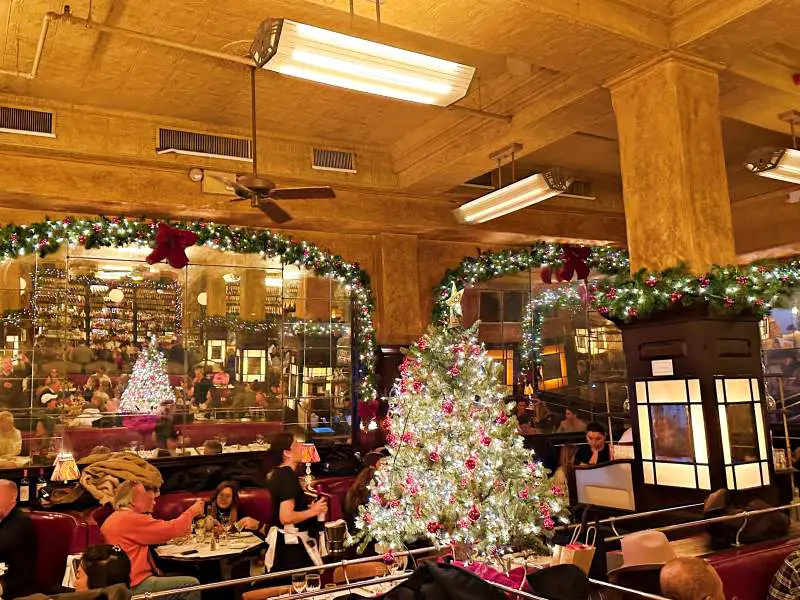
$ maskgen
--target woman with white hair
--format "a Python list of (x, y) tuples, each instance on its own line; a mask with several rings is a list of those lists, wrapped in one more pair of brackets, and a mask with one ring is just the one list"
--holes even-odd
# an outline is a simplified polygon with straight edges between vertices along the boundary
[(21, 453), (22, 445), (22, 440), (20, 431), (14, 427), (14, 418), (11, 412), (3, 410), (0, 414), (0, 456), (6, 457), (17, 456)]

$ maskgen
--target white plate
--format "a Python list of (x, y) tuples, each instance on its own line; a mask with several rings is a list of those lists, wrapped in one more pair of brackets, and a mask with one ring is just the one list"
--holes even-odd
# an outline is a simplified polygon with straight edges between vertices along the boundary
[(226, 548), (235, 549), (244, 549), (248, 547), (248, 544), (243, 542), (236, 542), (228, 544), (227, 544)]

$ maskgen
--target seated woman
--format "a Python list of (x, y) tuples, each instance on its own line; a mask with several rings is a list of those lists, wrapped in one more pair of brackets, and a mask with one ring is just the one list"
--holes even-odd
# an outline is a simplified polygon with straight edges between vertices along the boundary
[(360, 472), (346, 494), (342, 508), (343, 514), (350, 530), (354, 530), (355, 519), (358, 515), (359, 506), (366, 505), (370, 494), (368, 487), (371, 482), (376, 470), (376, 466), (365, 466)]
[(87, 547), (79, 561), (75, 576), (75, 592), (82, 592), (105, 588), (112, 585), (123, 584), (126, 588), (130, 588), (131, 563), (126, 553), (118, 546), (107, 544), (100, 544)]
[(54, 433), (55, 427), (54, 421), (48, 415), (43, 415), (37, 419), (34, 432), (34, 438), (31, 440), (30, 447), (31, 458), (35, 464), (52, 464), (55, 453)]
[(240, 523), (242, 529), (253, 530), (257, 530), (262, 526), (256, 519), (241, 515), (239, 511), (239, 502), (238, 487), (236, 483), (229, 481), (223, 481), (216, 488), (206, 507), (206, 517), (213, 520), (212, 523), (220, 523), (224, 519), (229, 519), (231, 523)]
[(610, 462), (611, 459), (609, 446), (606, 442), (606, 430), (600, 423), (592, 422), (587, 425), (586, 430), (586, 435), (587, 445), (579, 447), (575, 454), (573, 462), (575, 466), (583, 466), (600, 464)]
[[(275, 510), (273, 521), (279, 524), (281, 528), (294, 532), (301, 538), (298, 543), (287, 543), (282, 533), (275, 528), (271, 529), (268, 536), (269, 549), (265, 563), (268, 570), (282, 571), (314, 565), (311, 553), (303, 539), (312, 541), (318, 527), (317, 516), (327, 513), (327, 501), (323, 498), (315, 500), (305, 492), (300, 483), (296, 470), (301, 461), (301, 443), (295, 442), (293, 434), (284, 432), (273, 437), (269, 451), (273, 459), (281, 463), (269, 473), (267, 485), (271, 493)], [(271, 585), (283, 583), (273, 579)], [(314, 545), (308, 544), (309, 549)]]
[(0, 456), (7, 457), (18, 456), (22, 448), (22, 439), (20, 431), (15, 428), (13, 414), (7, 411), (2, 411), (0, 414)]

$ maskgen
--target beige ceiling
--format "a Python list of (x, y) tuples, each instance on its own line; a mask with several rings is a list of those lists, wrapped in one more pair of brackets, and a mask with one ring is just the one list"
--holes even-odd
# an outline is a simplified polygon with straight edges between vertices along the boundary
[[(606, 82), (667, 52), (679, 51), (716, 63), (719, 69), (723, 131), (732, 200), (783, 204), (788, 186), (753, 177), (741, 168), (741, 161), (753, 147), (788, 143), (778, 113), (800, 105), (800, 89), (791, 79), (800, 69), (799, 0), (397, 0), (382, 0), (380, 24), (376, 22), (374, 0), (353, 0), (355, 15), (349, 13), (350, 0), (93, 0), (91, 17), (95, 22), (205, 49), (243, 56), (258, 25), (265, 17), (286, 17), (476, 66), (478, 77), (461, 105), (514, 117), (511, 122), (350, 92), (266, 72), (258, 73), (258, 123), (264, 143), (258, 167), (283, 183), (331, 183), (352, 207), (380, 196), (408, 216), (407, 231), (441, 238), (514, 243), (542, 237), (619, 242), (624, 241), (616, 127)], [(0, 104), (50, 108), (56, 112), (57, 140), (26, 139), (0, 134), (0, 152), (8, 156), (9, 172), (25, 173), (30, 164), (45, 165), (65, 181), (57, 202), (85, 204), (75, 174), (97, 164), (97, 179), (114, 169), (139, 167), (138, 184), (108, 191), (107, 205), (145, 207), (159, 202), (148, 190), (174, 189), (183, 213), (235, 220), (225, 199), (203, 196), (180, 174), (193, 164), (240, 171), (241, 165), (155, 155), (153, 139), (158, 126), (173, 126), (247, 136), (249, 121), (248, 73), (246, 67), (56, 20), (48, 33), (39, 71), (33, 80), (0, 75)], [(596, 202), (560, 199), (521, 214), (473, 228), (459, 227), (448, 215), (453, 203), (475, 194), (459, 185), (493, 168), (489, 153), (511, 142), (524, 144), (520, 171), (559, 165), (594, 183)], [(0, 69), (29, 71), (46, 11), (63, 11), (63, 3), (50, 0), (0, 0)], [(360, 171), (356, 176), (312, 171), (308, 159), (311, 147), (322, 145), (355, 150)], [(48, 199), (34, 185), (0, 177), (0, 204), (16, 196), (45, 206)], [(548, 225), (555, 213), (604, 215), (597, 226)], [(358, 231), (397, 229), (397, 223), (359, 215)], [(324, 227), (299, 202), (294, 226)], [(414, 221), (419, 201), (433, 206), (425, 224)], [(71, 2), (72, 14), (87, 17), (89, 0)], [(325, 204), (334, 223), (346, 223), (346, 216)]]

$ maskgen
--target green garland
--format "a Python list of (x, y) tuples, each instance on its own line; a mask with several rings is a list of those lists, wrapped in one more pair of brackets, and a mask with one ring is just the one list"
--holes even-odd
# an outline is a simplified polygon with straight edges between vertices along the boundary
[[(317, 275), (334, 279), (346, 285), (354, 304), (353, 325), (355, 329), (355, 341), (359, 350), (360, 366), (357, 374), (360, 380), (359, 396), (362, 401), (371, 401), (376, 397), (375, 374), (376, 339), (372, 316), (375, 304), (368, 274), (356, 263), (345, 262), (340, 256), (334, 256), (312, 244), (304, 241), (299, 242), (271, 231), (227, 226), (211, 223), (194, 223), (168, 222), (169, 224), (199, 234), (197, 244), (218, 250), (247, 254), (258, 254), (264, 258), (279, 258), (283, 264), (293, 264), (314, 271)], [(93, 248), (134, 246), (149, 247), (154, 244), (157, 222), (118, 217), (110, 218), (101, 217), (93, 219), (78, 219), (48, 220), (28, 225), (6, 225), (0, 229), (0, 259), (14, 259), (36, 252), (43, 257), (57, 251), (65, 244), (75, 247)]]
[(750, 315), (760, 317), (767, 315), (773, 307), (780, 305), (800, 284), (800, 258), (795, 257), (782, 262), (763, 262), (741, 267), (731, 266), (715, 266), (706, 274), (699, 277), (693, 275), (683, 266), (655, 273), (640, 271), (632, 276), (617, 276), (597, 283), (597, 289), (589, 298), (591, 305), (603, 316), (616, 322), (628, 322), (645, 319), (658, 312), (674, 310), (680, 307), (701, 306), (710, 314), (721, 316)]
[[(447, 270), (443, 279), (433, 290), (434, 305), (433, 316), (434, 322), (442, 322), (447, 318), (448, 312), (446, 302), (453, 283), (459, 290), (471, 287), (478, 283), (509, 275), (513, 275), (526, 270), (550, 266), (557, 266), (562, 259), (564, 245), (540, 242), (524, 248), (507, 249), (497, 252), (479, 252), (478, 256), (465, 257), (458, 268)], [(606, 275), (617, 275), (628, 272), (629, 267), (628, 255), (625, 250), (606, 247), (591, 247), (587, 265), (596, 272)]]

